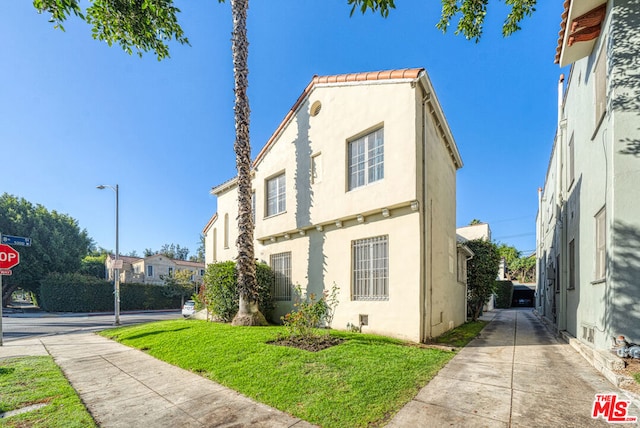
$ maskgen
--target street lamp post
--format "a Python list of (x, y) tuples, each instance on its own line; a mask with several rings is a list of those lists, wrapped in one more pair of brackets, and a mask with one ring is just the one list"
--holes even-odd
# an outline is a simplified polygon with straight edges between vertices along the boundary
[(119, 253), (119, 187), (117, 183), (115, 187), (108, 185), (100, 185), (96, 187), (99, 189), (111, 188), (115, 193), (115, 201), (116, 199), (115, 208), (116, 212), (115, 217), (115, 228), (116, 240), (114, 274), (114, 312), (115, 318), (114, 325), (120, 325), (120, 295), (119, 291), (120, 279)]

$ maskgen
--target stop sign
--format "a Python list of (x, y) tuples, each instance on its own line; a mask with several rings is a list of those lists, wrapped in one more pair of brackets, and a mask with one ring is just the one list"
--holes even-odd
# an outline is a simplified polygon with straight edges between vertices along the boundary
[(19, 253), (14, 249), (10, 246), (5, 244), (0, 244), (0, 269), (10, 269), (18, 264), (19, 264)]

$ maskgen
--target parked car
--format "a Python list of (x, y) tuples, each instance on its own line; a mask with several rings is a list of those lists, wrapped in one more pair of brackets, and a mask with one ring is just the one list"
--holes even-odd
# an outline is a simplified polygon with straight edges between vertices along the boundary
[(194, 315), (196, 311), (195, 308), (195, 301), (191, 300), (187, 300), (184, 304), (182, 308), (182, 315), (186, 318), (187, 318)]

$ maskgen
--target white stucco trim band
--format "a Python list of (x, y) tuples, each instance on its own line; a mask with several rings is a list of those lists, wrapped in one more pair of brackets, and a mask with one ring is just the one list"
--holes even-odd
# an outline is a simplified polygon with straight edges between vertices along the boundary
[(366, 221), (367, 217), (378, 215), (384, 218), (393, 217), (393, 212), (405, 208), (411, 208), (411, 212), (418, 212), (420, 205), (417, 200), (411, 200), (390, 206), (338, 218), (326, 221), (319, 222), (295, 229), (285, 231), (255, 238), (263, 244), (263, 245), (278, 242), (278, 238), (283, 239), (292, 239), (299, 236), (301, 237), (305, 235), (307, 231), (314, 230), (322, 231), (328, 226), (341, 227), (345, 227), (348, 221), (354, 221), (356, 226)]

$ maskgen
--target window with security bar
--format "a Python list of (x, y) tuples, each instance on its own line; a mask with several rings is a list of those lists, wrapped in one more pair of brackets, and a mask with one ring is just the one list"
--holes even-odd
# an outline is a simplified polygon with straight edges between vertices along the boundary
[(380, 236), (376, 237), (358, 240), (352, 242), (352, 300), (388, 300), (389, 296), (388, 289), (389, 277), (388, 272), (389, 268), (388, 249), (388, 236)]
[(270, 255), (270, 265), (274, 273), (275, 277), (273, 292), (273, 298), (277, 301), (291, 301), (292, 294), (291, 275), (291, 252), (287, 252)]
[(348, 186), (349, 190), (366, 185), (384, 178), (384, 148), (383, 127), (377, 130), (348, 143)]

